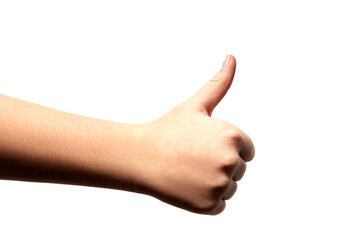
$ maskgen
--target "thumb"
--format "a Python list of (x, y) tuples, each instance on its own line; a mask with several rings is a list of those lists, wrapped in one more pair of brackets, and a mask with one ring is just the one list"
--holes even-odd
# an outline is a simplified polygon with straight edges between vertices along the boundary
[(222, 99), (225, 95), (230, 87), (233, 80), (236, 68), (236, 59), (231, 55), (227, 55), (227, 56), (220, 71), (207, 83), (201, 88), (198, 91), (195, 95), (191, 97), (190, 101), (193, 102), (198, 109), (199, 110), (210, 116), (217, 105)]

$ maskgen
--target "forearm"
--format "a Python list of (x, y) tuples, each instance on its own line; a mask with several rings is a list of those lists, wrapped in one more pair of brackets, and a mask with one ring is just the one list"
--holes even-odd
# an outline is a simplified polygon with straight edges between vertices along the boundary
[(7, 179), (62, 183), (103, 187), (137, 191), (142, 191), (136, 171), (139, 167), (139, 151), (136, 150), (138, 125), (124, 124), (80, 116), (55, 110), (2, 95), (0, 95), (0, 179)]

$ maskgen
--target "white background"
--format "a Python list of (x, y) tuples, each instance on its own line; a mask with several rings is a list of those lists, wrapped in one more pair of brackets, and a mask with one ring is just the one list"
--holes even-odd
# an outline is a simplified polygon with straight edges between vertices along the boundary
[(112, 190), (63, 185), (0, 181), (0, 239), (278, 239), (360, 239), (360, 177), (359, 128), (360, 34), (360, 1), (337, 0), (267, 1), (84, 1), (72, 0), (68, 1), (0, 1), (0, 81), (1, 93), (73, 113), (123, 122), (139, 123), (154, 120), (191, 95), (218, 71), (227, 53), (233, 54), (238, 60), (237, 72), (231, 89), (212, 115), (235, 124), (253, 139), (256, 149), (256, 156), (239, 185), (237, 193), (228, 203), (225, 211), (217, 216), (196, 215), (168, 205), (148, 196)]

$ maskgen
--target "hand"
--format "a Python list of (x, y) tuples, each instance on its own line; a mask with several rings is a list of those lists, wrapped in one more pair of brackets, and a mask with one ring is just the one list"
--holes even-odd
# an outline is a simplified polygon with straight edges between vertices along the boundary
[(236, 181), (240, 180), (244, 174), (246, 167), (246, 162), (251, 160), (254, 156), (255, 152), (251, 139), (242, 131), (233, 125), (221, 120), (211, 118), (212, 111), (225, 95), (231, 84), (235, 73), (236, 61), (233, 56), (228, 55), (221, 70), (191, 98), (187, 101), (177, 106), (161, 118), (145, 125), (144, 134), (146, 144), (143, 149), (142, 175), (150, 194), (163, 201), (193, 212), (208, 214), (217, 214), (223, 211), (225, 207), (225, 200), (231, 199), (237, 188)]

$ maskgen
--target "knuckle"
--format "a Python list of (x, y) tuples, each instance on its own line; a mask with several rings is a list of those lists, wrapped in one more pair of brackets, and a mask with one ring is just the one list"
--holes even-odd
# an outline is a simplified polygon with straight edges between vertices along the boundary
[(211, 215), (217, 215), (221, 213), (225, 210), (226, 206), (226, 202), (224, 200), (219, 203), (221, 204), (218, 204), (218, 206), (210, 212), (208, 213)]
[(214, 83), (218, 84), (224, 82), (220, 80), (223, 80), (218, 76), (216, 75), (212, 77), (209, 81), (209, 83)]
[(223, 163), (224, 167), (229, 168), (233, 168), (237, 166), (239, 162), (239, 155), (237, 154), (229, 154), (229, 155), (224, 157)]
[(228, 129), (228, 131), (227, 136), (233, 139), (240, 141), (242, 140), (242, 134), (241, 130), (235, 127), (232, 127)]
[(237, 189), (237, 184), (238, 183), (234, 182), (229, 186), (228, 190), (227, 190), (222, 198), (224, 200), (229, 200), (235, 193)]
[(206, 87), (210, 88), (211, 89), (216, 89), (220, 87), (224, 84), (223, 81), (222, 82), (219, 78), (215, 77), (211, 79), (210, 79), (207, 84)]
[(251, 140), (251, 149), (249, 159), (248, 161), (250, 161), (254, 159), (255, 155), (255, 148), (253, 143), (252, 142)]
[(225, 176), (218, 177), (218, 178), (215, 182), (213, 189), (215, 191), (220, 191), (226, 189), (230, 183), (230, 181), (229, 177), (225, 175)]
[(241, 130), (235, 126), (231, 124), (224, 121), (222, 124), (222, 127), (223, 133), (225, 137), (237, 140), (241, 140), (243, 138), (243, 134)]
[(215, 210), (218, 204), (218, 201), (214, 199), (209, 199), (205, 200), (199, 204), (198, 209), (202, 212), (206, 213), (207, 212), (211, 212)]
[(246, 170), (246, 166), (247, 167), (245, 162), (244, 161), (240, 161), (239, 165), (236, 170), (234, 175), (233, 178), (234, 181), (238, 181), (241, 180), (241, 179), (244, 175)]
[(247, 165), (245, 161), (240, 161), (240, 167), (242, 172), (245, 172), (247, 168)]
[(246, 169), (246, 162), (244, 160), (240, 160), (242, 161), (239, 161), (238, 166), (238, 168), (245, 171)]

